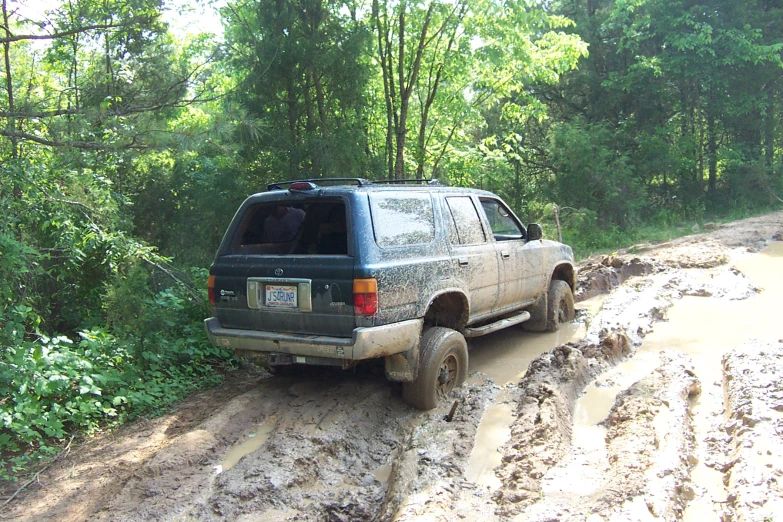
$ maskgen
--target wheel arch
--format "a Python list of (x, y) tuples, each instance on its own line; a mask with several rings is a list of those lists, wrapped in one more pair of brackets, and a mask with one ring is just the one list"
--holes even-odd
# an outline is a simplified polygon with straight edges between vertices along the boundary
[(425, 326), (441, 326), (453, 329), (459, 331), (467, 324), (469, 316), (469, 302), (467, 297), (464, 292), (458, 289), (447, 289), (439, 292), (432, 296), (427, 306), (424, 316), (424, 322)]
[(570, 286), (573, 293), (576, 293), (576, 271), (572, 263), (568, 262), (563, 262), (556, 265), (552, 273), (550, 280), (550, 282), (554, 280), (563, 280)]

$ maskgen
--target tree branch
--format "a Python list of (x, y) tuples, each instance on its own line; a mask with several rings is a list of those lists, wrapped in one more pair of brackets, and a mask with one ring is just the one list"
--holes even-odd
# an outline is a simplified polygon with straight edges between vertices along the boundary
[(14, 492), (1, 506), (4, 507), (14, 500), (17, 495), (32, 483), (38, 480), (39, 476), (43, 473), (53, 464), (69, 454), (71, 445), (76, 435), (72, 435), (67, 445), (56, 457), (34, 475), (30, 480), (25, 483)]
[(0, 44), (29, 40), (46, 40), (55, 39), (82, 33), (94, 30), (98, 30), (115, 29), (140, 24), (147, 24), (159, 17), (155, 16), (153, 17), (141, 17), (132, 19), (121, 23), (101, 24), (96, 24), (80, 27), (65, 31), (61, 31), (53, 33), (40, 35), (12, 35), (4, 38), (0, 38)]
[(88, 142), (78, 141), (66, 142), (54, 140), (49, 140), (29, 133), (18, 131), (10, 131), (6, 129), (0, 129), (0, 136), (5, 136), (14, 139), (23, 139), (51, 147), (69, 147), (84, 150), (106, 150), (125, 149), (146, 150), (150, 146), (137, 144), (134, 137), (129, 144), (115, 146), (95, 142)]
[(182, 286), (190, 297), (192, 303), (198, 306), (203, 306), (204, 304), (203, 299), (193, 290), (192, 285), (179, 278), (172, 272), (165, 267), (143, 255), (139, 255), (141, 259), (167, 276), (176, 282), (182, 285)]

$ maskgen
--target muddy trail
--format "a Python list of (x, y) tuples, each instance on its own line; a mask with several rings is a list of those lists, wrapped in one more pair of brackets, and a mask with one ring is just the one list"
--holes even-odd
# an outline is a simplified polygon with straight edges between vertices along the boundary
[[(778, 318), (783, 285), (783, 212), (726, 225), (662, 245), (638, 245), (614, 256), (587, 260), (580, 269), (578, 319), (554, 334), (532, 334), (513, 328), (469, 341), (471, 374), (450, 401), (429, 412), (418, 412), (402, 403), (400, 389), (366, 367), (353, 372), (310, 370), (281, 377), (253, 368), (230, 375), (222, 386), (193, 396), (162, 417), (135, 422), (116, 431), (76, 443), (0, 509), (1, 519), (39, 521), (88, 520), (235, 520), (348, 521), (477, 520), (757, 521), (783, 519), (783, 322)], [(17, 488), (8, 485), (4, 497), (9, 498)]]

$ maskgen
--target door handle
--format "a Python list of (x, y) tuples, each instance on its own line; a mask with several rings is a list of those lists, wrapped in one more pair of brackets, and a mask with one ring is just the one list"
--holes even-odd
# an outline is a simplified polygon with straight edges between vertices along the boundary
[(509, 252), (505, 251), (501, 251), (501, 257), (504, 259), (509, 259), (510, 257), (510, 256)]
[(459, 266), (468, 266), (469, 264), (469, 262), (467, 258), (459, 258), (458, 260)]

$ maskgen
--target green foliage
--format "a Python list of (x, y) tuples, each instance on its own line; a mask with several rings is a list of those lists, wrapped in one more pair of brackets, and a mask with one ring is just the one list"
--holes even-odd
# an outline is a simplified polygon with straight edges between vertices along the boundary
[[(549, 152), (555, 174), (551, 184), (552, 198), (563, 206), (585, 209), (601, 209), (601, 215), (596, 224), (603, 228), (626, 227), (639, 221), (641, 206), (644, 200), (644, 190), (636, 179), (628, 157), (617, 153), (613, 135), (604, 125), (560, 124), (554, 130)], [(598, 217), (595, 210), (591, 213)]]
[[(4, 310), (2, 317), (5, 321), (0, 351), (0, 451), (5, 456), (16, 455), (15, 460), (0, 463), (6, 465), (5, 478), (9, 478), (25, 464), (34, 462), (51, 450), (51, 443), (77, 432), (88, 433), (119, 423), (143, 413), (155, 413), (195, 389), (216, 384), (221, 377), (213, 371), (216, 365), (229, 365), (232, 359), (228, 352), (214, 347), (207, 340), (200, 322), (202, 310), (193, 306), (177, 289), (167, 289), (141, 299), (135, 309), (113, 310), (116, 334), (106, 327), (80, 331), (77, 338), (25, 335), (25, 325), (34, 323), (33, 310), (23, 305)], [(111, 295), (116, 298), (127, 297), (132, 290), (140, 290), (140, 272), (133, 270), (130, 281)], [(157, 324), (157, 330), (148, 332), (144, 337), (126, 335), (130, 327)], [(121, 324), (120, 317), (123, 312), (130, 313)]]
[(236, 101), (244, 106), (256, 124), (240, 129), (251, 133), (237, 136), (244, 141), (244, 153), (249, 162), (256, 162), (253, 168), (262, 168), (275, 179), (327, 176), (360, 176), (366, 172), (366, 133), (361, 124), (365, 107), (364, 91), (369, 75), (365, 53), (370, 40), (369, 28), (355, 19), (356, 12), (348, 13), (342, 3), (325, 0), (307, 0), (303, 3), (265, 0), (256, 1), (238, 0), (229, 3), (223, 10), (226, 22), (226, 40), (232, 51), (226, 58), (241, 87), (234, 93)]

